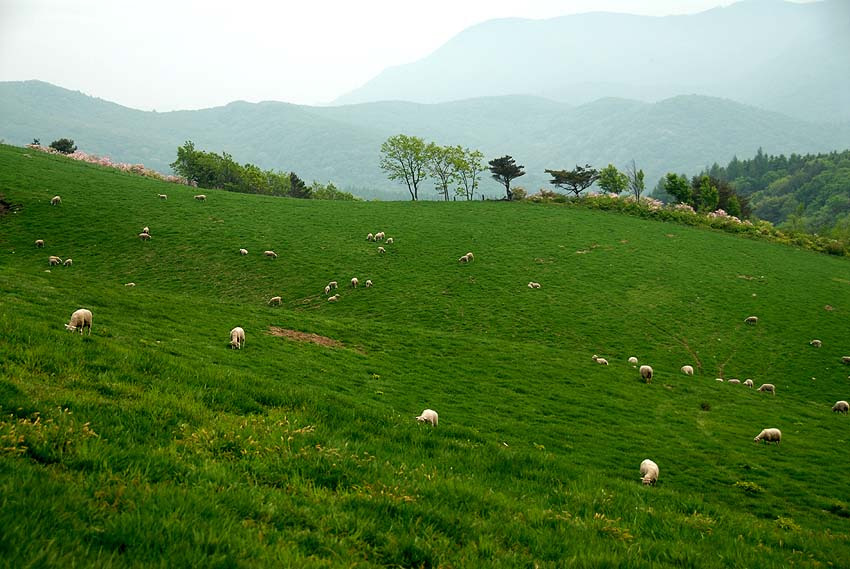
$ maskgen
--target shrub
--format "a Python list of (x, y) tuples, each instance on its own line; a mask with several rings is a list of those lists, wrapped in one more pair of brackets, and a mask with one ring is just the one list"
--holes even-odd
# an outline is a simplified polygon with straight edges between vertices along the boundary
[(735, 487), (740, 489), (749, 494), (758, 494), (764, 491), (758, 484), (752, 482), (744, 481), (739, 481), (735, 483)]
[(74, 153), (77, 149), (72, 139), (61, 138), (50, 143), (49, 147), (63, 154), (70, 154)]

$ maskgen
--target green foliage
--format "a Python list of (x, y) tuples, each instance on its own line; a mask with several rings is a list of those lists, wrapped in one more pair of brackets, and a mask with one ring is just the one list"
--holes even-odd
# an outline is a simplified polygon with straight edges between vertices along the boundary
[(634, 159), (631, 164), (627, 169), (626, 174), (630, 191), (636, 200), (640, 200), (641, 197), (645, 189), (645, 175), (643, 169), (637, 169)]
[(289, 196), (296, 198), (307, 199), (311, 197), (311, 188), (293, 172), (289, 174), (290, 186)]
[(438, 193), (443, 196), (444, 201), (449, 201), (449, 187), (458, 181), (458, 174), (457, 167), (464, 159), (464, 153), (460, 146), (452, 147), (443, 147), (431, 142), (425, 147), (426, 167), (428, 173), (434, 181)]
[(510, 187), (511, 181), (516, 178), (525, 175), (524, 168), (522, 165), (517, 165), (515, 159), (508, 155), (502, 157), (493, 159), (488, 162), (492, 178), (505, 186), (507, 200), (511, 201), (513, 197)]
[(719, 193), (717, 187), (713, 184), (709, 176), (705, 175), (700, 177), (694, 188), (695, 205), (697, 210), (706, 213), (714, 211), (717, 209), (719, 201)]
[(599, 172), (588, 164), (583, 167), (576, 165), (575, 170), (546, 170), (544, 171), (552, 176), (550, 183), (574, 193), (575, 197), (579, 196), (581, 192), (593, 185), (599, 178)]
[(418, 187), (422, 179), (426, 174), (428, 159), (426, 151), (426, 145), (423, 139), (418, 137), (401, 134), (388, 138), (382, 145), (380, 151), (381, 155), (380, 167), (387, 175), (390, 180), (403, 181), (407, 187), (412, 201), (418, 200)]
[(663, 180), (663, 190), (678, 203), (683, 203), (693, 206), (693, 201), (691, 187), (686, 176), (668, 172)]
[(49, 147), (61, 153), (66, 154), (71, 154), (77, 150), (77, 148), (72, 139), (64, 138), (60, 138), (50, 143)]
[(314, 180), (310, 188), (310, 194), (313, 199), (326, 200), (356, 201), (360, 201), (362, 200), (351, 193), (340, 190), (331, 182), (325, 185), (324, 185)]
[(627, 190), (629, 186), (629, 181), (628, 177), (617, 169), (614, 165), (610, 163), (599, 172), (598, 185), (603, 192), (615, 194), (619, 194)]
[(453, 154), (455, 171), (457, 175), (457, 180), (458, 184), (456, 194), (466, 197), (467, 201), (472, 201), (479, 186), (480, 176), (484, 169), (483, 160), (485, 155), (478, 150), (474, 150), (457, 146)]

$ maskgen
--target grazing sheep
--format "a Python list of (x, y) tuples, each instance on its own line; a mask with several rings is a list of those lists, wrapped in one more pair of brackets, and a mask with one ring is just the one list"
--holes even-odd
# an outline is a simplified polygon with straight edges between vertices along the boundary
[(745, 319), (745, 323), (754, 325), (758, 323), (758, 317), (756, 316), (750, 316)]
[(753, 388), (754, 386), (752, 379), (746, 379), (742, 384), (750, 388)]
[(689, 365), (685, 365), (680, 368), (682, 373), (686, 375), (693, 376), (694, 374), (694, 368)]
[(838, 400), (832, 408), (832, 412), (839, 412), (847, 415), (850, 410), (850, 403), (844, 400)]
[(638, 358), (637, 358), (633, 356), (628, 358), (628, 363), (632, 365), (634, 365), (638, 364)]
[(143, 233), (138, 234), (138, 238), (144, 241), (150, 240), (151, 239), (151, 235), (147, 233), (143, 232)]
[(206, 199), (206, 195), (200, 194), (199, 195), (195, 195), (193, 196), (195, 200), (200, 201), (205, 201)]
[(392, 244), (394, 243), (394, 239), (391, 237), (389, 238), (387, 238), (386, 241), (387, 244)]
[(373, 286), (373, 282), (370, 280), (366, 280), (365, 284), (366, 288), (372, 288)]
[(145, 233), (150, 234), (150, 230), (148, 226), (146, 226), (142, 229), (142, 233)]
[(133, 282), (129, 282), (124, 285), (126, 287), (134, 287), (137, 285)]
[(540, 289), (541, 287), (540, 283), (531, 281), (533, 282), (531, 282), (528, 283), (528, 288), (536, 289)]
[(245, 334), (244, 330), (240, 327), (234, 327), (230, 332), (230, 344), (231, 348), (241, 349), (245, 342)]
[(377, 248), (379, 254), (384, 254), (386, 251), (384, 247), (383, 246), (379, 246), (378, 249)]
[(722, 378), (716, 378), (716, 381), (719, 382), (724, 382), (724, 379)]
[(63, 263), (63, 266), (72, 266), (73, 262), (71, 258), (67, 258)]
[(328, 284), (324, 289), (324, 294), (327, 295), (328, 295), (331, 289), (331, 288)]
[(338, 285), (337, 281), (331, 281), (328, 283), (328, 287), (335, 289), (339, 288), (338, 287)]
[(263, 254), (268, 257), (275, 259), (279, 256), (272, 250), (265, 250)]
[(357, 288), (359, 284), (359, 281), (357, 277), (353, 277), (350, 282), (352, 288)]
[(734, 379), (729, 379), (727, 383), (738, 385), (736, 384), (741, 384), (741, 381), (738, 379), (732, 378)]
[(43, 248), (44, 246), (44, 241), (41, 239), (37, 239), (35, 242), (35, 247), (38, 248)]
[(279, 296), (274, 296), (269, 300), (268, 304), (271, 305), (275, 305), (280, 306), (282, 302), (282, 298)]
[(339, 300), (340, 296), (338, 293), (328, 298), (328, 302), (336, 302)]
[(653, 373), (653, 368), (648, 365), (642, 365), (639, 369), (640, 374), (647, 384), (651, 384)]
[(811, 345), (814, 347), (818, 348), (822, 347), (822, 342), (818, 339), (814, 339), (810, 341), (810, 345)]
[(766, 383), (760, 386), (757, 390), (759, 392), (769, 392), (773, 394), (775, 397), (775, 388), (774, 384)]
[(601, 365), (609, 365), (609, 363), (605, 358), (601, 358), (594, 354), (592, 357), (592, 361), (593, 361)]
[(646, 459), (641, 462), (640, 467), (641, 480), (644, 485), (654, 485), (657, 481), (659, 474), (659, 469), (657, 464), (653, 461), (649, 459)]
[(465, 254), (457, 259), (459, 263), (468, 263), (470, 259)]
[(847, 364), (845, 365), (850, 365), (850, 356), (843, 356), (842, 359), (842, 363)]
[(82, 336), (84, 328), (88, 328), (88, 334), (91, 335), (92, 321), (92, 313), (87, 309), (79, 309), (74, 311), (68, 324), (66, 324), (66, 329), (70, 331), (80, 330)]
[(57, 205), (61, 204), (61, 198), (59, 195), (55, 195), (50, 201), (51, 205)]
[(430, 423), (434, 427), (436, 427), (438, 423), (438, 416), (437, 412), (431, 409), (425, 409), (420, 415), (416, 417), (416, 421)]
[(247, 249), (241, 248), (239, 250), (240, 255), (244, 255), (242, 256), (248, 255), (248, 253)]
[(374, 241), (374, 236), (372, 233), (368, 233), (366, 239), (367, 237), (367, 241)]
[(380, 241), (384, 239), (385, 237), (385, 233), (382, 231), (377, 233), (374, 236), (375, 241)]
[(165, 194), (158, 194), (159, 199), (162, 200), (167, 200), (168, 196)]
[(63, 260), (60, 258), (56, 256), (49, 256), (49, 265), (52, 266), (57, 266), (62, 264)]
[(753, 440), (757, 443), (764, 440), (766, 445), (769, 442), (775, 442), (777, 445), (780, 444), (781, 438), (781, 431), (776, 428), (766, 428), (761, 431)]
[(467, 252), (466, 255), (470, 262), (474, 261), (474, 256), (472, 252)]

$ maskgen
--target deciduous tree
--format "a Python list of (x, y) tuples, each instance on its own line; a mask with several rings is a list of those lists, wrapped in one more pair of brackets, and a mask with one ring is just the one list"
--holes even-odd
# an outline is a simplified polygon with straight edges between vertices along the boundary
[(402, 180), (407, 186), (412, 200), (418, 200), (418, 188), (419, 184), (426, 173), (427, 158), (426, 153), (426, 144), (422, 138), (400, 134), (389, 138), (382, 144), (381, 151), (380, 168), (386, 172), (390, 180)]
[(599, 172), (598, 186), (606, 193), (620, 194), (628, 188), (628, 177), (617, 169), (613, 164), (609, 164)]

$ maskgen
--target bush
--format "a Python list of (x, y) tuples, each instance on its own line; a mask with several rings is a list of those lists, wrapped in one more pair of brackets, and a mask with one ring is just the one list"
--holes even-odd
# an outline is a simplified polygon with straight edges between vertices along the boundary
[(70, 154), (74, 153), (77, 149), (72, 139), (62, 138), (50, 143), (49, 147), (63, 154)]

